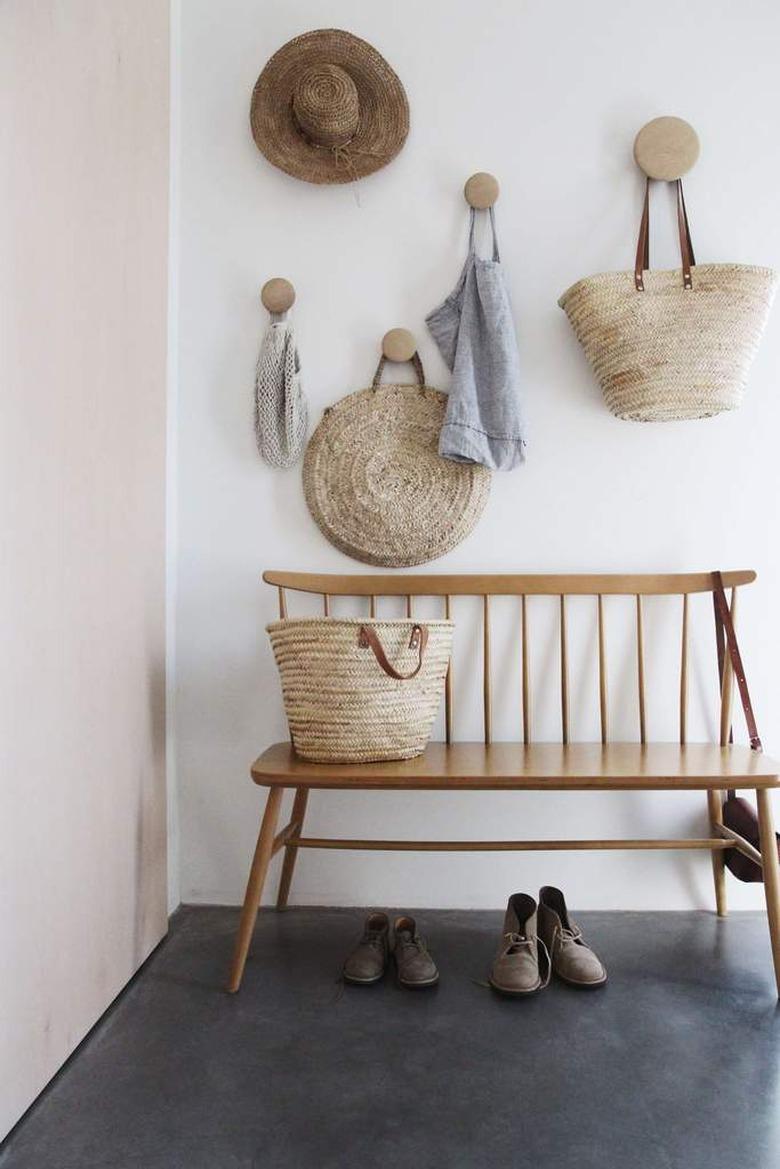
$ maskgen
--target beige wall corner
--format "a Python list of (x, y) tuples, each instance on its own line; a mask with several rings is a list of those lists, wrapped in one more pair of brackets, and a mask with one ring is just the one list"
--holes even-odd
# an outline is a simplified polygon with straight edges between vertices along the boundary
[(0, 6), (0, 146), (5, 174), (0, 192), (0, 379), (0, 529), (3, 535), (0, 604), (4, 629), (0, 673), (0, 935), (0, 1136), (12, 1126), (166, 931), (165, 696), (165, 496), (168, 197), (169, 10), (164, 0), (72, 0), (67, 4), (8, 0)]

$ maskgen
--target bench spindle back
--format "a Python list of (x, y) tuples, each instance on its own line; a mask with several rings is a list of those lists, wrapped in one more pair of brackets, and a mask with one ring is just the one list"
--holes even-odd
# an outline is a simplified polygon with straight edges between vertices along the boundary
[[(561, 741), (566, 745), (570, 740), (569, 646), (567, 624), (567, 599), (572, 596), (594, 596), (597, 606), (597, 652), (600, 737), (603, 745), (609, 743), (609, 722), (605, 596), (634, 596), (637, 669), (637, 707), (639, 742), (647, 743), (643, 597), (680, 595), (682, 602), (679, 683), (679, 742), (686, 744), (688, 716), (689, 651), (689, 596), (698, 593), (713, 593), (712, 573), (605, 575), (361, 575), (334, 575), (267, 571), (262, 578), (278, 589), (280, 618), (288, 617), (286, 590), (321, 595), (323, 615), (331, 616), (331, 597), (367, 598), (369, 618), (377, 618), (381, 597), (403, 596), (407, 618), (413, 617), (415, 597), (441, 596), (445, 618), (452, 619), (454, 596), (482, 598), (482, 685), (484, 742), (492, 743), (491, 644), (491, 596), (514, 596), (520, 599), (520, 639), (521, 671), (520, 722), (523, 743), (532, 743), (529, 598), (536, 596), (559, 598), (560, 709)], [(719, 744), (727, 745), (731, 727), (733, 690), (731, 665), (726, 654), (720, 688)], [(445, 732), (447, 744), (454, 742), (454, 682), (452, 662), (445, 681)], [(724, 586), (731, 589), (730, 608), (735, 618), (737, 588), (756, 579), (752, 570), (723, 573)]]

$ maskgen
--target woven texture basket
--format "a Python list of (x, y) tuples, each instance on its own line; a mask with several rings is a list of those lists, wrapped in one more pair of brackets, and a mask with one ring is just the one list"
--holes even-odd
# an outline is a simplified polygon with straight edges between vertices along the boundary
[(567, 290), (559, 300), (601, 386), (607, 406), (617, 417), (637, 421), (665, 421), (703, 418), (736, 408), (741, 404), (750, 367), (761, 337), (776, 288), (776, 275), (771, 269), (735, 264), (695, 265), (681, 185), (678, 181), (678, 219), (683, 260), (682, 270), (649, 272), (648, 195), (645, 204), (634, 272), (612, 272), (583, 279)]
[(278, 620), (267, 627), (281, 680), (285, 708), (295, 751), (303, 758), (318, 762), (365, 762), (411, 758), (424, 752), (442, 696), (450, 655), (454, 626), (452, 621), (375, 620), (312, 618)]
[(351, 394), (326, 411), (308, 445), (303, 464), (303, 490), (311, 514), (327, 539), (342, 551), (357, 560), (379, 566), (406, 567), (427, 562), (445, 554), (468, 535), (480, 517), (489, 496), (491, 475), (483, 466), (462, 464), (438, 456), (438, 444), (447, 402), (446, 395), (425, 385), (420, 359), (415, 360), (420, 385), (379, 385), (383, 361), (370, 388)]

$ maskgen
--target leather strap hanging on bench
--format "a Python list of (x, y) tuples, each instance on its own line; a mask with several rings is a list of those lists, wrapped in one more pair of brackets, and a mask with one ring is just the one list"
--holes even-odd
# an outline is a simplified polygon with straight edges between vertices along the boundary
[[(761, 752), (762, 746), (750, 698), (744, 669), (737, 641), (730, 609), (726, 597), (721, 573), (717, 570), (713, 575), (713, 599), (714, 603), (719, 674), (722, 690), (725, 672), (727, 650), (740, 695), (752, 750)], [(755, 810), (748, 801), (737, 796), (735, 791), (730, 789), (723, 805), (723, 821), (726, 826), (741, 836), (760, 851), (760, 838), (758, 822)], [(762, 882), (763, 878), (762, 867), (734, 847), (725, 853), (725, 864), (738, 879), (750, 883)], [(733, 742), (733, 729), (729, 729), (729, 743)], [(780, 838), (778, 838), (778, 851), (780, 855)]]
[[(730, 610), (726, 597), (721, 573), (717, 570), (713, 574), (713, 598), (714, 602), (719, 673), (721, 686), (723, 686), (725, 666), (724, 642), (728, 651), (734, 675), (736, 679), (742, 704), (752, 750), (761, 751), (762, 747), (749, 693), (744, 669), (737, 641)], [(733, 733), (729, 740), (733, 741)]]

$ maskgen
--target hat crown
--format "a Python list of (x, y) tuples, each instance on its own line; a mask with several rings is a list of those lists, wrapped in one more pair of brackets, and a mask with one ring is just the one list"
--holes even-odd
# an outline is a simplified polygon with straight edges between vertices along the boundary
[(357, 88), (349, 73), (338, 66), (330, 64), (319, 64), (304, 72), (296, 83), (292, 101), (293, 113), (298, 126), (306, 138), (315, 145), (330, 148), (345, 145), (351, 141), (358, 129), (360, 110)]

